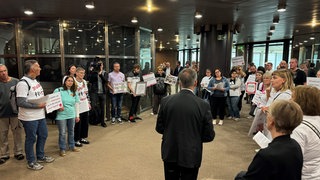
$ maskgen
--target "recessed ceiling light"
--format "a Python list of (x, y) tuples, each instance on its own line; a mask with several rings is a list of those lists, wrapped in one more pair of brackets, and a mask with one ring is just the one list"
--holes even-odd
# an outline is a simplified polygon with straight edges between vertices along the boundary
[(32, 10), (28, 9), (27, 8), (24, 12), (24, 14), (29, 15), (29, 16), (34, 14)]
[(163, 30), (160, 26), (157, 30), (157, 31), (162, 32)]
[(82, 29), (78, 29), (78, 32), (83, 32), (83, 30)]
[(132, 23), (138, 23), (138, 21), (137, 17), (133, 17), (131, 20)]
[(304, 39), (304, 43), (307, 43), (309, 41), (305, 40)]
[(200, 12), (196, 12), (195, 14), (195, 18), (199, 19), (202, 18), (202, 14)]
[(277, 11), (280, 12), (285, 12), (286, 10), (286, 2), (285, 1), (283, 2), (279, 2)]
[(270, 26), (270, 32), (274, 32), (275, 30), (275, 26)]
[(314, 37), (310, 37), (310, 40), (314, 40), (316, 38)]
[(86, 1), (85, 3), (85, 7), (89, 9), (94, 9), (95, 7), (94, 2), (92, 1)]

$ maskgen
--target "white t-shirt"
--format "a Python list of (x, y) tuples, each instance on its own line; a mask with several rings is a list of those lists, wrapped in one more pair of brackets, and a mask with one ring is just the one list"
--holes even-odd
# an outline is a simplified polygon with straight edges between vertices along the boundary
[[(27, 98), (27, 101), (31, 99), (37, 99), (44, 96), (44, 92), (42, 87), (39, 82), (35, 79), (31, 79), (24, 76), (22, 79), (24, 79), (29, 83), (30, 89), (28, 92), (28, 85), (24, 82), (22, 81), (17, 84), (16, 89), (17, 93), (17, 97), (22, 97)], [(45, 118), (45, 112), (44, 108), (39, 108), (35, 109), (19, 107), (18, 119), (20, 120), (27, 121), (33, 121), (43, 119)]]
[(83, 101), (87, 100), (88, 89), (86, 81), (85, 82), (84, 78), (82, 82), (80, 82), (76, 80), (75, 80), (77, 84), (77, 90), (80, 101), (80, 102)]

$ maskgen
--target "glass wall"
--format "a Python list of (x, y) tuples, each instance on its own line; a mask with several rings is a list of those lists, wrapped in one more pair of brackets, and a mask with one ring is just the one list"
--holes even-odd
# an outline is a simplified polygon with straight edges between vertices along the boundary
[(282, 42), (277, 42), (273, 43), (269, 43), (269, 44), (268, 60), (267, 61), (272, 63), (273, 65), (273, 70), (276, 70), (277, 67), (283, 59), (283, 47), (284, 43)]
[(252, 62), (258, 67), (259, 66), (264, 66), (265, 58), (266, 48), (266, 44), (254, 44), (253, 47), (253, 58)]

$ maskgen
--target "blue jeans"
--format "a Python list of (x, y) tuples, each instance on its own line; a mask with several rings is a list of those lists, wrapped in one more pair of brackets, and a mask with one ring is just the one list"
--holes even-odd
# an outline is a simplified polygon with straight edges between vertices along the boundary
[(121, 112), (123, 97), (123, 93), (115, 94), (110, 93), (112, 107), (111, 108), (111, 112), (112, 118), (121, 118)]
[(38, 159), (44, 157), (44, 148), (48, 133), (46, 122), (46, 119), (39, 119), (41, 120), (29, 121), (21, 121), (23, 125), (25, 132), (26, 136), (25, 143), (25, 148), (26, 158), (29, 164), (36, 161), (34, 151), (34, 145), (36, 142), (36, 156)]
[(63, 120), (56, 120), (59, 132), (59, 146), (60, 150), (66, 150), (66, 141), (65, 143), (66, 137), (66, 128), (68, 131), (68, 143), (69, 149), (73, 149), (75, 147), (74, 134), (75, 119), (73, 118), (69, 119)]
[(227, 99), (227, 103), (229, 112), (229, 116), (237, 118), (240, 118), (240, 115), (238, 105), (239, 97), (237, 96), (229, 96)]

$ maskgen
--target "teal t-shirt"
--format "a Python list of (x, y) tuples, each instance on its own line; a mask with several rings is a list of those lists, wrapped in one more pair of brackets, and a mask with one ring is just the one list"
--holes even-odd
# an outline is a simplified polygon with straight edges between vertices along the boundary
[(56, 89), (55, 88), (54, 92), (60, 92), (61, 96), (62, 102), (64, 109), (63, 111), (59, 111), (58, 109), (57, 113), (56, 120), (64, 120), (68, 119), (75, 118), (76, 114), (76, 110), (75, 105), (77, 103), (79, 103), (79, 97), (77, 93), (73, 93), (73, 92), (69, 90), (65, 90), (61, 87)]

